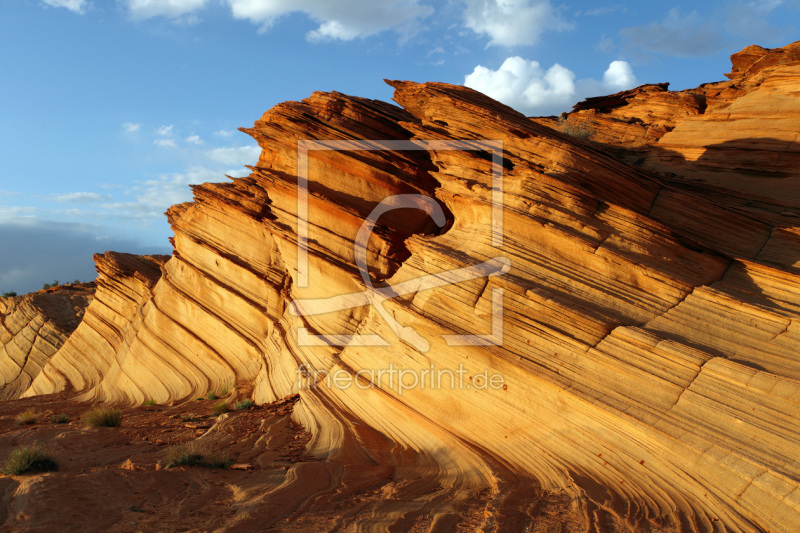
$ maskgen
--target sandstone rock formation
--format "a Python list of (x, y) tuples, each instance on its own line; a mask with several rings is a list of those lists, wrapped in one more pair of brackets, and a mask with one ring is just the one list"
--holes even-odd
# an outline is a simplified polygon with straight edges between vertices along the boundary
[(117, 354), (133, 341), (132, 335), (138, 332), (141, 308), (150, 300), (151, 290), (161, 276), (161, 267), (167, 260), (169, 256), (141, 256), (112, 252), (93, 256), (98, 273), (96, 293), (79, 326), (37, 376), (25, 395), (29, 396), (58, 389), (63, 390), (67, 384), (79, 390), (84, 390), (98, 384), (103, 378), (112, 374), (117, 367)]
[(86, 309), (92, 300), (94, 291), (94, 283), (59, 286), (22, 296), (10, 297), (0, 297), (0, 399), (15, 398), (27, 390), (31, 383), (48, 361), (64, 343), (72, 332), (77, 328)]
[[(486, 512), (485, 528), (545, 530), (535, 507), (524, 495), (533, 482), (570, 500), (588, 531), (798, 531), (800, 527), (800, 297), (797, 145), (799, 66), (795, 44), (779, 51), (750, 48), (735, 56), (731, 81), (673, 94), (658, 84), (584, 103), (567, 120), (590, 123), (596, 144), (578, 140), (464, 87), (392, 81), (398, 106), (332, 92), (273, 107), (247, 131), (263, 149), (249, 177), (193, 187), (196, 200), (169, 209), (176, 253), (129, 266), (116, 255), (98, 257), (98, 294), (81, 326), (36, 378), (26, 395), (56, 392), (72, 385), (93, 399), (122, 403), (180, 401), (224, 385), (251, 384), (258, 403), (300, 395), (292, 415), (312, 434), (308, 451), (329, 461), (312, 499), (326, 497), (358, 475), (349, 465), (386, 465), (386, 484), (371, 517), (348, 526), (365, 530), (404, 529), (427, 515), (429, 529), (455, 527), (463, 510), (478, 498)], [(370, 233), (364, 223), (391, 196), (401, 208), (381, 213)], [(302, 483), (303, 475), (295, 470), (279, 483)]]

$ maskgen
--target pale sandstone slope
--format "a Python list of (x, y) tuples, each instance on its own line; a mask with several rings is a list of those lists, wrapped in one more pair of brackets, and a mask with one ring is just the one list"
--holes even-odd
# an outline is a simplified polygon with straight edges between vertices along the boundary
[(0, 297), (0, 399), (15, 398), (25, 392), (46, 363), (59, 349), (78, 326), (87, 307), (92, 301), (95, 284), (78, 284), (70, 286), (59, 286), (54, 288), (16, 297)]
[[(758, 210), (732, 200), (752, 193), (752, 186), (726, 164), (711, 170), (734, 175), (732, 184), (698, 170), (701, 184), (621, 163), (598, 147), (555, 131), (467, 88), (435, 83), (391, 82), (399, 107), (331, 92), (277, 105), (247, 130), (264, 150), (250, 177), (194, 187), (195, 201), (170, 208), (176, 253), (161, 267), (162, 276), (112, 272), (105, 275), (101, 258), (98, 298), (71, 341), (52, 359), (27, 392), (28, 396), (75, 386), (91, 398), (128, 403), (178, 401), (223, 385), (252, 383), (258, 403), (301, 394), (294, 415), (313, 435), (309, 450), (332, 461), (371, 454), (362, 426), (370, 427), (397, 448), (379, 460), (413, 469), (432, 485), (429, 495), (388, 496), (365, 529), (380, 529), (416, 513), (431, 512), (431, 501), (458, 502), (485, 489), (499, 499), (503, 475), (528, 476), (574, 497), (587, 527), (643, 530), (676, 527), (683, 531), (797, 531), (800, 527), (800, 443), (800, 274), (796, 271), (797, 249), (784, 235), (796, 235), (795, 202), (760, 193)], [(395, 284), (500, 258), (511, 263), (508, 272), (433, 289), (416, 288), (382, 304), (389, 315), (431, 343), (427, 350), (405, 331), (402, 341), (373, 305), (297, 317), (292, 303), (364, 291), (364, 283), (354, 262), (353, 242), (365, 217), (385, 196), (414, 192), (435, 199), (445, 220), (441, 228), (420, 211), (405, 210), (383, 217), (365, 249), (373, 280)], [(406, 139), (503, 140), (503, 246), (492, 243), (492, 155), (485, 150), (371, 151), (315, 151), (309, 155), (309, 286), (297, 284), (298, 139)], [(332, 371), (457, 369), (462, 364), (470, 381), (486, 371), (503, 376), (502, 388), (460, 387), (397, 389), (386, 376), (372, 388), (363, 376), (359, 386), (303, 388), (298, 380), (299, 367)], [(725, 158), (750, 157), (741, 147), (743, 131), (756, 129), (761, 138), (780, 138), (788, 130), (800, 131), (800, 115), (788, 111), (783, 121), (731, 114), (729, 121), (748, 120), (750, 125), (717, 130), (713, 143), (740, 142)], [(492, 301), (502, 291), (503, 340), (499, 346), (450, 346), (442, 336), (492, 331)], [(642, 140), (642, 157), (656, 158), (650, 147), (671, 139), (670, 151), (700, 136), (679, 136), (683, 124), (701, 111), (670, 115), (671, 98), (654, 89), (670, 117), (656, 143)], [(301, 327), (315, 333), (381, 335), (389, 346), (305, 346), (301, 341)], [(784, 76), (779, 83), (757, 85), (762, 108), (779, 91), (797, 90), (800, 80)], [(701, 158), (693, 147), (672, 171), (689, 175)], [(798, 63), (791, 56), (769, 72), (791, 71)], [(331, 469), (331, 486), (341, 481), (342, 472)], [(725, 92), (719, 91), (712, 106), (724, 106)], [(772, 166), (765, 180), (796, 179), (777, 176)], [(784, 146), (759, 144), (762, 153)]]

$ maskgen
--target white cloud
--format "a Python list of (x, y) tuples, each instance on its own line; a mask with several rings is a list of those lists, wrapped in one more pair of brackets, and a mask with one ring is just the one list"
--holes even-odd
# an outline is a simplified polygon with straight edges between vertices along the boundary
[(479, 34), (488, 36), (490, 40), (488, 44), (511, 47), (515, 46), (536, 44), (544, 31), (551, 30), (560, 31), (571, 28), (571, 24), (562, 19), (558, 10), (547, 0), (465, 0), (466, 6), (463, 16), (466, 27)]
[(494, 70), (478, 65), (473, 72), (465, 77), (465, 85), (479, 91), (528, 115), (550, 115), (566, 111), (573, 105), (584, 98), (617, 92), (634, 87), (638, 82), (629, 64), (624, 61), (612, 61), (604, 73), (602, 80), (588, 79), (575, 80), (575, 73), (557, 63), (545, 70), (535, 61), (529, 61), (515, 55), (506, 59), (499, 69)]
[(170, 139), (156, 139), (152, 142), (156, 145), (165, 148), (177, 148), (177, 145), (174, 140)]
[(165, 126), (167, 125), (163, 126), (158, 127), (155, 132), (158, 135), (163, 136), (167, 136), (172, 135), (173, 125)]
[(81, 192), (71, 192), (73, 193), (55, 194), (49, 197), (56, 202), (69, 203), (78, 203), (99, 202), (111, 200), (111, 196), (98, 194), (99, 193)]
[(620, 33), (626, 40), (631, 47), (644, 49), (648, 51), (681, 57), (692, 57), (712, 54), (725, 47), (725, 40), (720, 32), (714, 28), (714, 25), (694, 11), (684, 14), (677, 8), (671, 8), (662, 22), (656, 22), (643, 26), (623, 28)]
[(134, 19), (141, 20), (161, 16), (173, 19), (182, 19), (187, 22), (192, 22), (195, 20), (192, 15), (206, 6), (207, 0), (125, 0), (129, 13)]
[(241, 147), (217, 148), (206, 151), (206, 156), (215, 161), (228, 165), (239, 165), (243, 166), (247, 164), (253, 165), (258, 159), (261, 153), (261, 148), (258, 146), (245, 146)]
[(234, 130), (219, 130), (214, 132), (213, 131), (213, 135), (225, 138), (230, 137), (234, 134)]
[(42, 0), (44, 4), (53, 7), (62, 7), (67, 9), (76, 13), (83, 14), (88, 4), (86, 0)]
[(127, 133), (133, 133), (139, 130), (142, 124), (136, 123), (127, 122), (122, 125), (122, 127), (124, 132)]
[(146, 181), (132, 189), (129, 194), (135, 195), (134, 201), (103, 204), (103, 208), (107, 210), (116, 218), (129, 218), (147, 220), (162, 220), (164, 211), (173, 205), (192, 200), (192, 192), (188, 185), (209, 182), (220, 182), (225, 181), (223, 172), (216, 169), (198, 166), (190, 168), (183, 173), (173, 173), (161, 175), (156, 179)]
[(306, 37), (311, 41), (330, 40), (350, 40), (360, 37), (365, 37), (389, 30), (393, 30), (405, 36), (412, 34), (418, 29), (419, 21), (431, 15), (435, 11), (431, 7), (419, 4), (419, 0), (350, 0), (334, 2), (327, 0), (227, 0), (234, 18), (248, 20), (260, 27), (259, 32), (269, 30), (279, 17), (294, 12), (303, 12), (320, 25), (318, 28), (309, 32)]
[(197, 145), (201, 145), (204, 143), (198, 135), (191, 135), (185, 139), (186, 142)]

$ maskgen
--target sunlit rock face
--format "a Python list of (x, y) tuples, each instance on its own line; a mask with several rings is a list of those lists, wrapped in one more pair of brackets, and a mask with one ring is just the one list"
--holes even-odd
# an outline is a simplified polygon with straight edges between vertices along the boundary
[(12, 297), (0, 297), (0, 399), (10, 399), (18, 397), (27, 390), (33, 380), (49, 360), (62, 346), (81, 321), (87, 307), (93, 299), (94, 283), (84, 283), (71, 285), (59, 286), (29, 294)]
[(173, 257), (130, 260), (112, 253), (98, 258), (98, 294), (79, 329), (33, 381), (28, 396), (76, 387), (88, 398), (121, 403), (180, 401), (226, 385), (251, 387), (257, 403), (300, 395), (292, 416), (313, 434), (308, 451), (327, 460), (329, 487), (350, 486), (356, 474), (339, 464), (388, 465), (381, 502), (354, 529), (403, 529), (425, 514), (428, 529), (458, 524), (476, 504), (486, 513), (485, 527), (546, 527), (519, 489), (536, 486), (565, 500), (582, 528), (594, 531), (800, 531), (800, 270), (797, 171), (800, 71), (795, 44), (776, 52), (751, 47), (733, 57), (732, 80), (674, 94), (653, 85), (585, 104), (567, 119), (590, 124), (592, 143), (558, 131), (557, 121), (530, 119), (466, 87), (391, 81), (398, 106), (334, 93), (316, 93), (304, 101), (279, 104), (246, 130), (264, 150), (249, 177), (193, 187), (195, 199), (167, 211), (175, 234)]

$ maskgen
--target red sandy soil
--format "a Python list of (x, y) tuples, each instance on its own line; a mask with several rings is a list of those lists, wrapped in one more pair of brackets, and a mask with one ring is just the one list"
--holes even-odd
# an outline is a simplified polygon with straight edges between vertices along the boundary
[[(92, 405), (75, 401), (69, 393), (0, 402), (0, 460), (4, 460), (15, 446), (36, 442), (52, 447), (59, 466), (58, 471), (11, 477), (0, 475), (0, 492), (4, 501), (0, 511), (0, 529), (7, 531), (52, 532), (59, 531), (203, 531), (220, 529), (242, 512), (233, 504), (247, 501), (246, 493), (262, 485), (274, 485), (276, 478), (282, 479), (291, 465), (301, 461), (315, 462), (304, 455), (308, 434), (288, 419), (295, 399), (266, 406), (257, 406), (217, 418), (209, 414), (213, 405), (222, 400), (199, 400), (173, 406), (153, 406), (123, 409), (124, 417), (120, 428), (88, 427), (83, 418)], [(239, 463), (249, 463), (253, 469), (248, 471), (201, 467), (164, 468), (167, 447), (195, 439), (202, 435), (210, 449)], [(31, 409), (39, 414), (38, 422), (27, 426), (16, 425), (16, 415)], [(64, 413), (70, 422), (58, 424), (51, 421), (52, 416)]]

